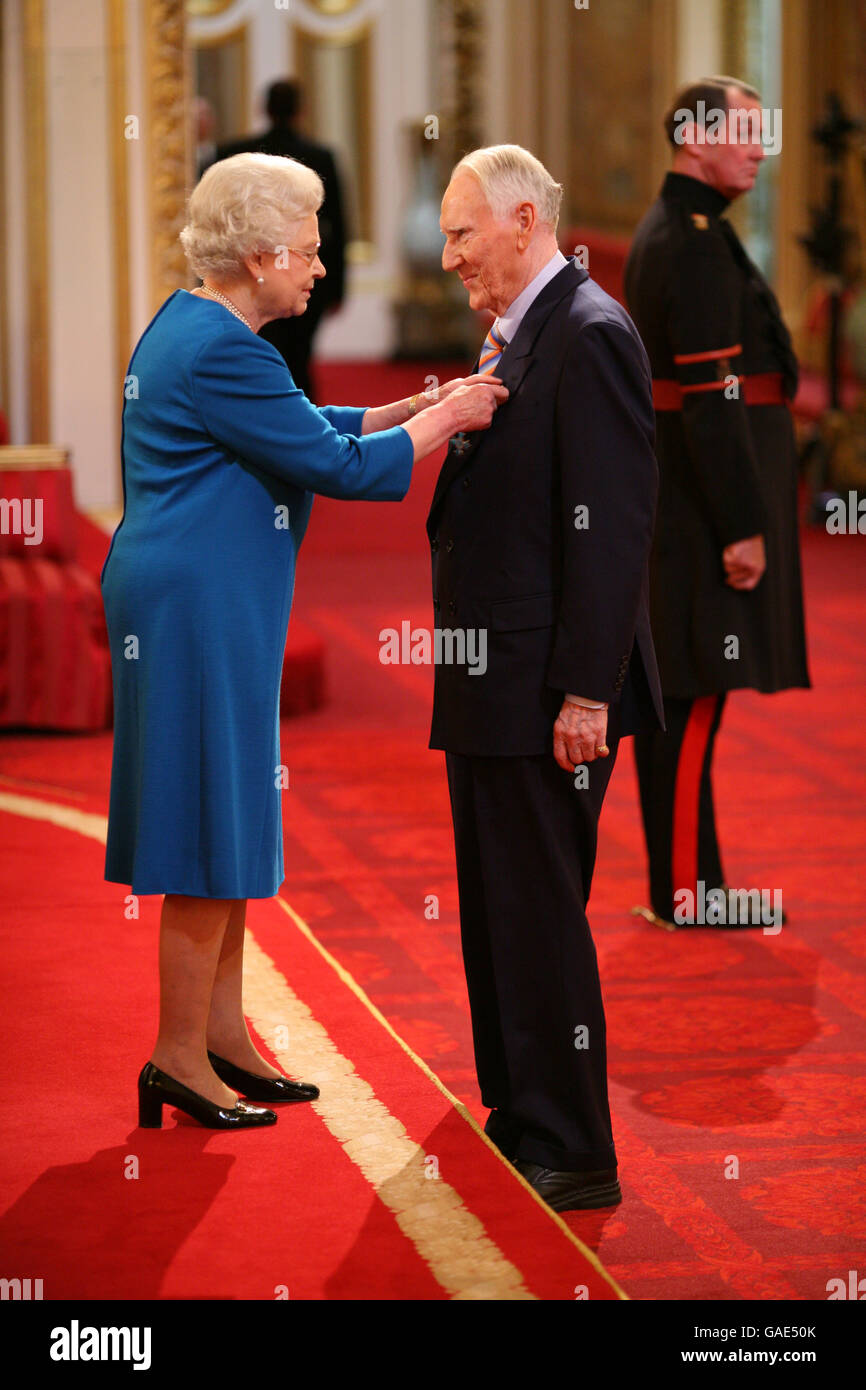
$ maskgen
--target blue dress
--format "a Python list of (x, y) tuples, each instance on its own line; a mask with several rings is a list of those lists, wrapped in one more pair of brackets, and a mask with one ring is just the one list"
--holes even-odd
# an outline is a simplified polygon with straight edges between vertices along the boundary
[(316, 491), (330, 497), (400, 500), (409, 488), (413, 457), (411, 438), (399, 426), (361, 439), (363, 409), (315, 408), (295, 384), (280, 354), (219, 304), (178, 289), (163, 305), (138, 341), (128, 369), (122, 427), (124, 511), (102, 571), (102, 590), (111, 649), (115, 723), (105, 878), (130, 885), (136, 894), (172, 893), (217, 898), (271, 897), (283, 881), (279, 727), (279, 690), (297, 555)]

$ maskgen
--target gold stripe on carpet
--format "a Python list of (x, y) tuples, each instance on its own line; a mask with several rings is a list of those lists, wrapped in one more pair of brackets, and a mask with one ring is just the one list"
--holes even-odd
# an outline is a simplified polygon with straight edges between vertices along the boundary
[[(244, 1005), (246, 1014), (288, 1073), (313, 1076), (323, 1095), (312, 1105), (328, 1129), (362, 1173), (441, 1285), (454, 1300), (533, 1300), (516, 1267), (508, 1261), (444, 1177), (427, 1177), (423, 1148), (410, 1139), (402, 1123), (385, 1106), (302, 1001), (293, 992), (277, 968), (246, 929), (244, 973)], [(285, 1049), (277, 1045), (280, 1029), (286, 1029), (289, 1045)]]
[(397, 1032), (350, 973), (318, 940), (309, 926), (279, 893), (276, 900), (302, 933), (316, 948), (342, 981), (356, 996), (427, 1078), (447, 1099), (478, 1137), (507, 1168), (514, 1179), (519, 1182), (542, 1209), (547, 1217), (559, 1227), (562, 1233), (600, 1276), (607, 1282), (621, 1300), (629, 1301), (629, 1295), (622, 1289), (591, 1248), (585, 1245), (574, 1233), (559, 1214), (552, 1210), (517, 1171), (494, 1144), (464, 1105), (445, 1085), (437, 1075)]

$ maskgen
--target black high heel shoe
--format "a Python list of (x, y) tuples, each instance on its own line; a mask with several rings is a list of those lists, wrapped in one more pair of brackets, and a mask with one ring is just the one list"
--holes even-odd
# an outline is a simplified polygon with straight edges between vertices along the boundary
[(227, 1084), (252, 1100), (271, 1103), (295, 1103), (314, 1100), (320, 1096), (319, 1088), (312, 1084), (292, 1080), (286, 1077), (273, 1078), (258, 1076), (238, 1067), (208, 1051), (208, 1058), (218, 1077)]
[(211, 1102), (165, 1073), (148, 1060), (141, 1073), (138, 1082), (139, 1110), (139, 1128), (162, 1128), (162, 1106), (167, 1103), (186, 1113), (206, 1127), (217, 1129), (243, 1129), (274, 1124), (278, 1117), (274, 1111), (253, 1107), (239, 1100), (233, 1108), (223, 1107)]

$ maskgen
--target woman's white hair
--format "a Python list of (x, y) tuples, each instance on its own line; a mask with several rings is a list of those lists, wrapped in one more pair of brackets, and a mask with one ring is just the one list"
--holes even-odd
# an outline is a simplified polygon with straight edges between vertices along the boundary
[(528, 151), (519, 145), (503, 144), (478, 149), (469, 153), (459, 161), (452, 172), (452, 179), (459, 170), (467, 169), (477, 177), (489, 206), (496, 220), (505, 220), (521, 202), (530, 202), (535, 206), (540, 223), (556, 229), (563, 192), (562, 186), (555, 182), (542, 163)]
[(319, 175), (298, 161), (285, 157), (252, 152), (237, 154), (208, 167), (188, 199), (187, 224), (179, 234), (190, 268), (200, 277), (232, 278), (239, 273), (245, 257), (258, 251), (274, 252), (285, 244), (289, 228), (320, 208), (325, 192)]

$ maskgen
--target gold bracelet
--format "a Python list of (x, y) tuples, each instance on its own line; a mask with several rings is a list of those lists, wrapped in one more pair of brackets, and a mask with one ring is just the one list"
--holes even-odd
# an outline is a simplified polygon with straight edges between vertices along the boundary
[(417, 412), (417, 404), (419, 393), (417, 393), (411, 397), (409, 401), (408, 412), (408, 418), (413, 418)]

